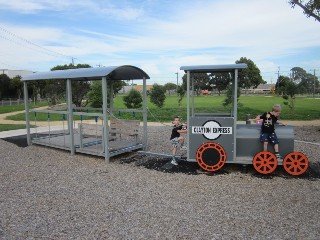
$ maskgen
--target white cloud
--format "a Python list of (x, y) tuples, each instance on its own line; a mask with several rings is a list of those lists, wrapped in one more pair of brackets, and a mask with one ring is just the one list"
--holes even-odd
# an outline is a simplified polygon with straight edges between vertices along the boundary
[[(108, 65), (137, 64), (149, 73), (162, 78), (171, 77), (183, 65), (214, 64), (232, 63), (241, 57), (247, 57), (251, 59), (262, 69), (267, 72), (276, 71), (280, 63), (276, 59), (281, 59), (287, 56), (290, 61), (306, 48), (320, 48), (320, 24), (311, 19), (306, 18), (300, 10), (292, 9), (286, 1), (271, 0), (215, 1), (189, 1), (180, 9), (180, 2), (172, 2), (171, 15), (166, 12), (158, 12), (154, 18), (152, 14), (156, 9), (150, 10), (142, 5), (136, 5), (129, 1), (60, 1), (39, 0), (30, 1), (14, 0), (7, 2), (0, 0), (0, 9), (7, 8), (18, 11), (36, 14), (43, 11), (59, 11), (63, 13), (75, 12), (77, 16), (72, 22), (55, 19), (56, 23), (52, 20), (48, 26), (38, 27), (31, 23), (11, 23), (8, 19), (6, 24), (0, 23), (5, 28), (30, 41), (63, 55), (75, 57), (78, 61), (87, 62), (94, 66), (98, 64)], [(5, 47), (0, 51), (0, 55), (8, 56), (6, 62), (12, 65), (19, 65), (40, 70), (45, 70), (64, 61), (71, 61), (62, 57), (56, 58), (47, 54), (43, 54), (41, 49), (35, 50), (30, 49), (23, 44), (18, 45), (0, 37), (0, 44)], [(312, 56), (312, 60), (305, 59), (301, 61), (317, 64), (316, 56)], [(89, 23), (88, 15), (99, 16), (93, 23)], [(118, 20), (110, 23), (111, 19)]]

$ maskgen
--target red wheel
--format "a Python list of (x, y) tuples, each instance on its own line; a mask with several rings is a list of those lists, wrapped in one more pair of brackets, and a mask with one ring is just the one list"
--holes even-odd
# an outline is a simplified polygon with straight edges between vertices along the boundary
[(303, 153), (297, 152), (294, 152), (290, 153), (284, 158), (283, 163), (284, 168), (286, 172), (292, 175), (297, 176), (302, 174), (305, 173), (308, 168), (308, 159)]
[(222, 168), (226, 161), (226, 153), (224, 149), (220, 144), (212, 142), (208, 142), (203, 144), (197, 149), (196, 154), (196, 159), (198, 163), (201, 168), (207, 171), (212, 172), (216, 171)]
[(273, 172), (276, 168), (278, 164), (276, 156), (273, 153), (265, 151), (264, 152), (260, 152), (255, 155), (253, 159), (253, 165), (256, 171), (262, 174), (269, 174)]

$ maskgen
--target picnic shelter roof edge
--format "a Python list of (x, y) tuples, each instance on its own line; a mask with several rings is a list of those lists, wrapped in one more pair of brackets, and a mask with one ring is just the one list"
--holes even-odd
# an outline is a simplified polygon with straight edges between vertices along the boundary
[(22, 81), (41, 80), (61, 79), (82, 80), (101, 80), (102, 77), (107, 77), (108, 80), (127, 80), (144, 79), (142, 78), (150, 79), (149, 75), (141, 69), (137, 67), (129, 65), (124, 65), (122, 66), (110, 66), (106, 67), (86, 68), (68, 69), (64, 70), (60, 70), (45, 72), (40, 72), (27, 75), (22, 78)]

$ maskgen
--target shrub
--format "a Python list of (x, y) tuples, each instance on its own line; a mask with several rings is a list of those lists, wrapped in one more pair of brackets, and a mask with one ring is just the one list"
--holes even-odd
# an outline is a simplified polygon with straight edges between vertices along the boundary
[(136, 90), (135, 89), (131, 89), (128, 94), (129, 95), (124, 96), (123, 99), (124, 103), (126, 107), (131, 109), (132, 108), (141, 108), (142, 106), (142, 97), (140, 93)]
[(156, 84), (155, 83), (150, 91), (150, 101), (158, 107), (160, 108), (164, 105), (165, 97), (166, 99), (165, 92), (165, 88), (163, 86)]

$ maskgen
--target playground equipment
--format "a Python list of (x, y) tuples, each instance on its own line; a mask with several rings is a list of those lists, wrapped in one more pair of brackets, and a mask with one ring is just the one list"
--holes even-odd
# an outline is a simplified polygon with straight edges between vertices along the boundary
[[(147, 119), (146, 96), (146, 79), (150, 78), (142, 69), (128, 65), (118, 66), (61, 70), (42, 73), (36, 73), (23, 77), (26, 117), (27, 139), (28, 145), (37, 144), (71, 151), (72, 155), (78, 152), (105, 157), (106, 162), (109, 162), (109, 158), (116, 155), (138, 149), (144, 149), (147, 144)], [(44, 81), (46, 80), (65, 80), (66, 84), (66, 109), (62, 110), (37, 110), (29, 109), (28, 100), (28, 81)], [(143, 109), (113, 109), (113, 82), (120, 80), (143, 80)], [(72, 88), (71, 81), (82, 81), (88, 80), (93, 81), (98, 80), (102, 81), (103, 108), (77, 108), (72, 105)], [(40, 133), (38, 127), (35, 128), (35, 134), (31, 135), (30, 122), (32, 116), (32, 112), (34, 116), (34, 124), (37, 125), (37, 116), (40, 114), (47, 114), (47, 127), (46, 131)], [(143, 120), (142, 135), (140, 129), (140, 121), (134, 120), (122, 120), (113, 114), (122, 112), (131, 112), (133, 117), (137, 113), (142, 114)], [(62, 120), (62, 126), (56, 127), (51, 126), (51, 120), (53, 115), (59, 115), (54, 119)], [(109, 82), (110, 90), (110, 96), (107, 96), (107, 82)], [(107, 98), (109, 97), (111, 106), (107, 107)], [(75, 118), (80, 119), (75, 122)]]
[[(282, 165), (287, 172), (292, 175), (301, 175), (308, 169), (308, 158), (303, 154), (299, 152), (294, 152), (294, 135), (292, 126), (276, 126), (276, 130), (280, 143), (280, 154), (284, 156), (283, 160), (278, 160), (273, 152), (273, 146), (269, 146), (268, 152), (261, 152), (262, 144), (259, 140), (260, 124), (237, 124), (237, 100), (238, 74), (240, 70), (246, 68), (247, 64), (232, 64), (230, 65), (196, 66), (183, 66), (179, 68), (187, 73), (187, 103), (188, 141), (187, 161), (197, 161), (199, 166), (207, 171), (216, 171), (222, 168), (225, 163), (246, 164), (252, 164), (257, 172), (264, 174), (268, 174), (274, 171), (278, 165)], [(231, 113), (201, 113), (195, 112), (194, 103), (194, 83), (196, 79), (192, 78), (191, 74), (196, 73), (213, 73), (216, 72), (229, 72), (232, 77), (233, 94), (232, 109)]]
[[(277, 135), (280, 142), (280, 154), (285, 158), (282, 160), (278, 160), (273, 151), (273, 146), (269, 144), (267, 152), (261, 152), (263, 146), (259, 139), (261, 126), (260, 124), (237, 124), (237, 101), (238, 73), (243, 69), (247, 68), (247, 64), (230, 64), (228, 65), (183, 66), (179, 69), (185, 71), (187, 75), (187, 121), (188, 125), (187, 144), (187, 155), (185, 160), (191, 162), (197, 162), (200, 167), (205, 170), (211, 172), (219, 170), (227, 163), (239, 164), (246, 165), (253, 164), (255, 170), (262, 174), (267, 174), (271, 173), (276, 169), (277, 165), (282, 165), (287, 172), (292, 175), (301, 175), (308, 169), (308, 158), (303, 154), (299, 152), (294, 152), (294, 135), (292, 126), (276, 126)], [(230, 74), (232, 78), (232, 86), (233, 92), (232, 99), (232, 112), (222, 113), (215, 112), (209, 113), (196, 112), (195, 108), (194, 93), (194, 83), (198, 80), (193, 77), (193, 73), (220, 73), (225, 72)], [(164, 157), (173, 156), (168, 154), (158, 154), (150, 152), (146, 152), (146, 154), (152, 154)]]

